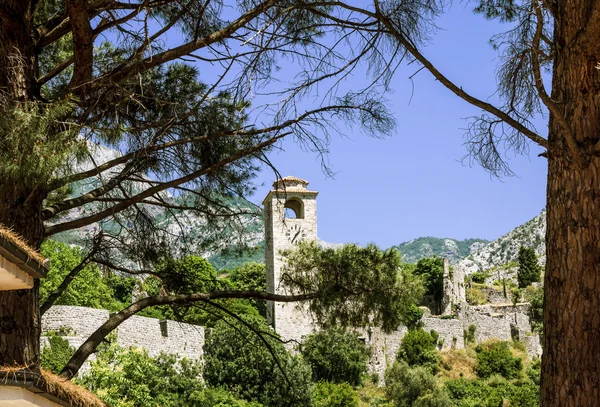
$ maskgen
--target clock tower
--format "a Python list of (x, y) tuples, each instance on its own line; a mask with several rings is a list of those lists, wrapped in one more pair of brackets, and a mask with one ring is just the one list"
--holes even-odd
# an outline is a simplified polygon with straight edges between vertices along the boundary
[[(273, 188), (263, 200), (265, 228), (265, 255), (267, 282), (267, 291), (271, 293), (288, 294), (279, 284), (283, 261), (279, 251), (292, 248), (299, 242), (305, 240), (317, 240), (316, 205), (316, 199), (318, 192), (307, 190), (308, 182), (299, 178), (289, 176), (278, 180), (273, 184)], [(267, 302), (268, 320), (284, 340), (301, 340), (304, 335), (309, 334), (313, 328), (308, 315), (297, 307), (296, 303), (279, 303)]]

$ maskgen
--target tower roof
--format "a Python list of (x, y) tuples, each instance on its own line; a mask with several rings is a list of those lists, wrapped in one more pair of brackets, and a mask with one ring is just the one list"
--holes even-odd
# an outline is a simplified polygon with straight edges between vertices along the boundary
[(308, 181), (299, 178), (294, 176), (287, 176), (278, 180), (273, 183), (273, 187), (277, 190), (280, 190), (288, 188), (301, 188), (306, 189), (309, 183)]

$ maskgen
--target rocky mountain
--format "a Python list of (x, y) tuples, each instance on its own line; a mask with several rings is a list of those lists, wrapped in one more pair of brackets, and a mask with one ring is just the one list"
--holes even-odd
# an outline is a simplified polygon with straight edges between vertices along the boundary
[(520, 246), (530, 247), (534, 249), (539, 257), (539, 261), (541, 265), (545, 265), (545, 244), (546, 222), (546, 211), (542, 210), (540, 214), (524, 224), (517, 227), (511, 231), (497, 239), (474, 251), (463, 260), (458, 263), (458, 266), (463, 267), (467, 275), (477, 271), (482, 271), (502, 266), (517, 260), (519, 250)]
[(447, 257), (451, 263), (456, 263), (480, 248), (486, 245), (489, 241), (482, 239), (472, 239), (458, 240), (447, 238), (421, 237), (407, 242), (401, 243), (393, 247), (399, 250), (402, 254), (403, 261), (409, 263), (416, 263), (419, 259), (434, 256)]

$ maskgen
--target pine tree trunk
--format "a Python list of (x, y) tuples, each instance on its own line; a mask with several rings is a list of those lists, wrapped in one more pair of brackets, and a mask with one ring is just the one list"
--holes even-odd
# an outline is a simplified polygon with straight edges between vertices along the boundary
[(600, 159), (593, 149), (600, 138), (600, 72), (596, 67), (600, 53), (600, 17), (597, 2), (577, 0), (561, 1), (556, 14), (554, 35), (557, 49), (553, 69), (552, 97), (569, 126), (581, 154), (579, 162), (566, 143), (567, 133), (555, 117), (551, 117), (549, 131), (547, 203), (547, 233), (546, 237), (547, 257), (545, 281), (544, 338), (544, 350), (542, 364), (541, 402), (543, 407), (587, 407), (598, 406), (600, 402)]
[[(31, 0), (0, 1), (0, 103), (31, 101), (34, 97), (35, 71), (34, 42), (32, 36)], [(0, 291), (0, 365), (23, 365), (35, 369), (39, 366), (39, 342), (40, 336), (38, 282), (32, 290)], [(0, 222), (21, 235), (34, 247), (38, 248), (43, 237), (43, 225), (41, 221), (41, 206), (44, 193), (34, 190), (26, 190), (15, 180), (8, 180), (4, 176), (0, 180)]]

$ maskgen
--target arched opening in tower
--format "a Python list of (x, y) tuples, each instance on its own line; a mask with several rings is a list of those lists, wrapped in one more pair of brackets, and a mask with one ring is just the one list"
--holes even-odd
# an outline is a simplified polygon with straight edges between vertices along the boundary
[(295, 198), (291, 198), (286, 201), (284, 205), (285, 211), (285, 218), (292, 219), (304, 219), (304, 207), (302, 201)]

